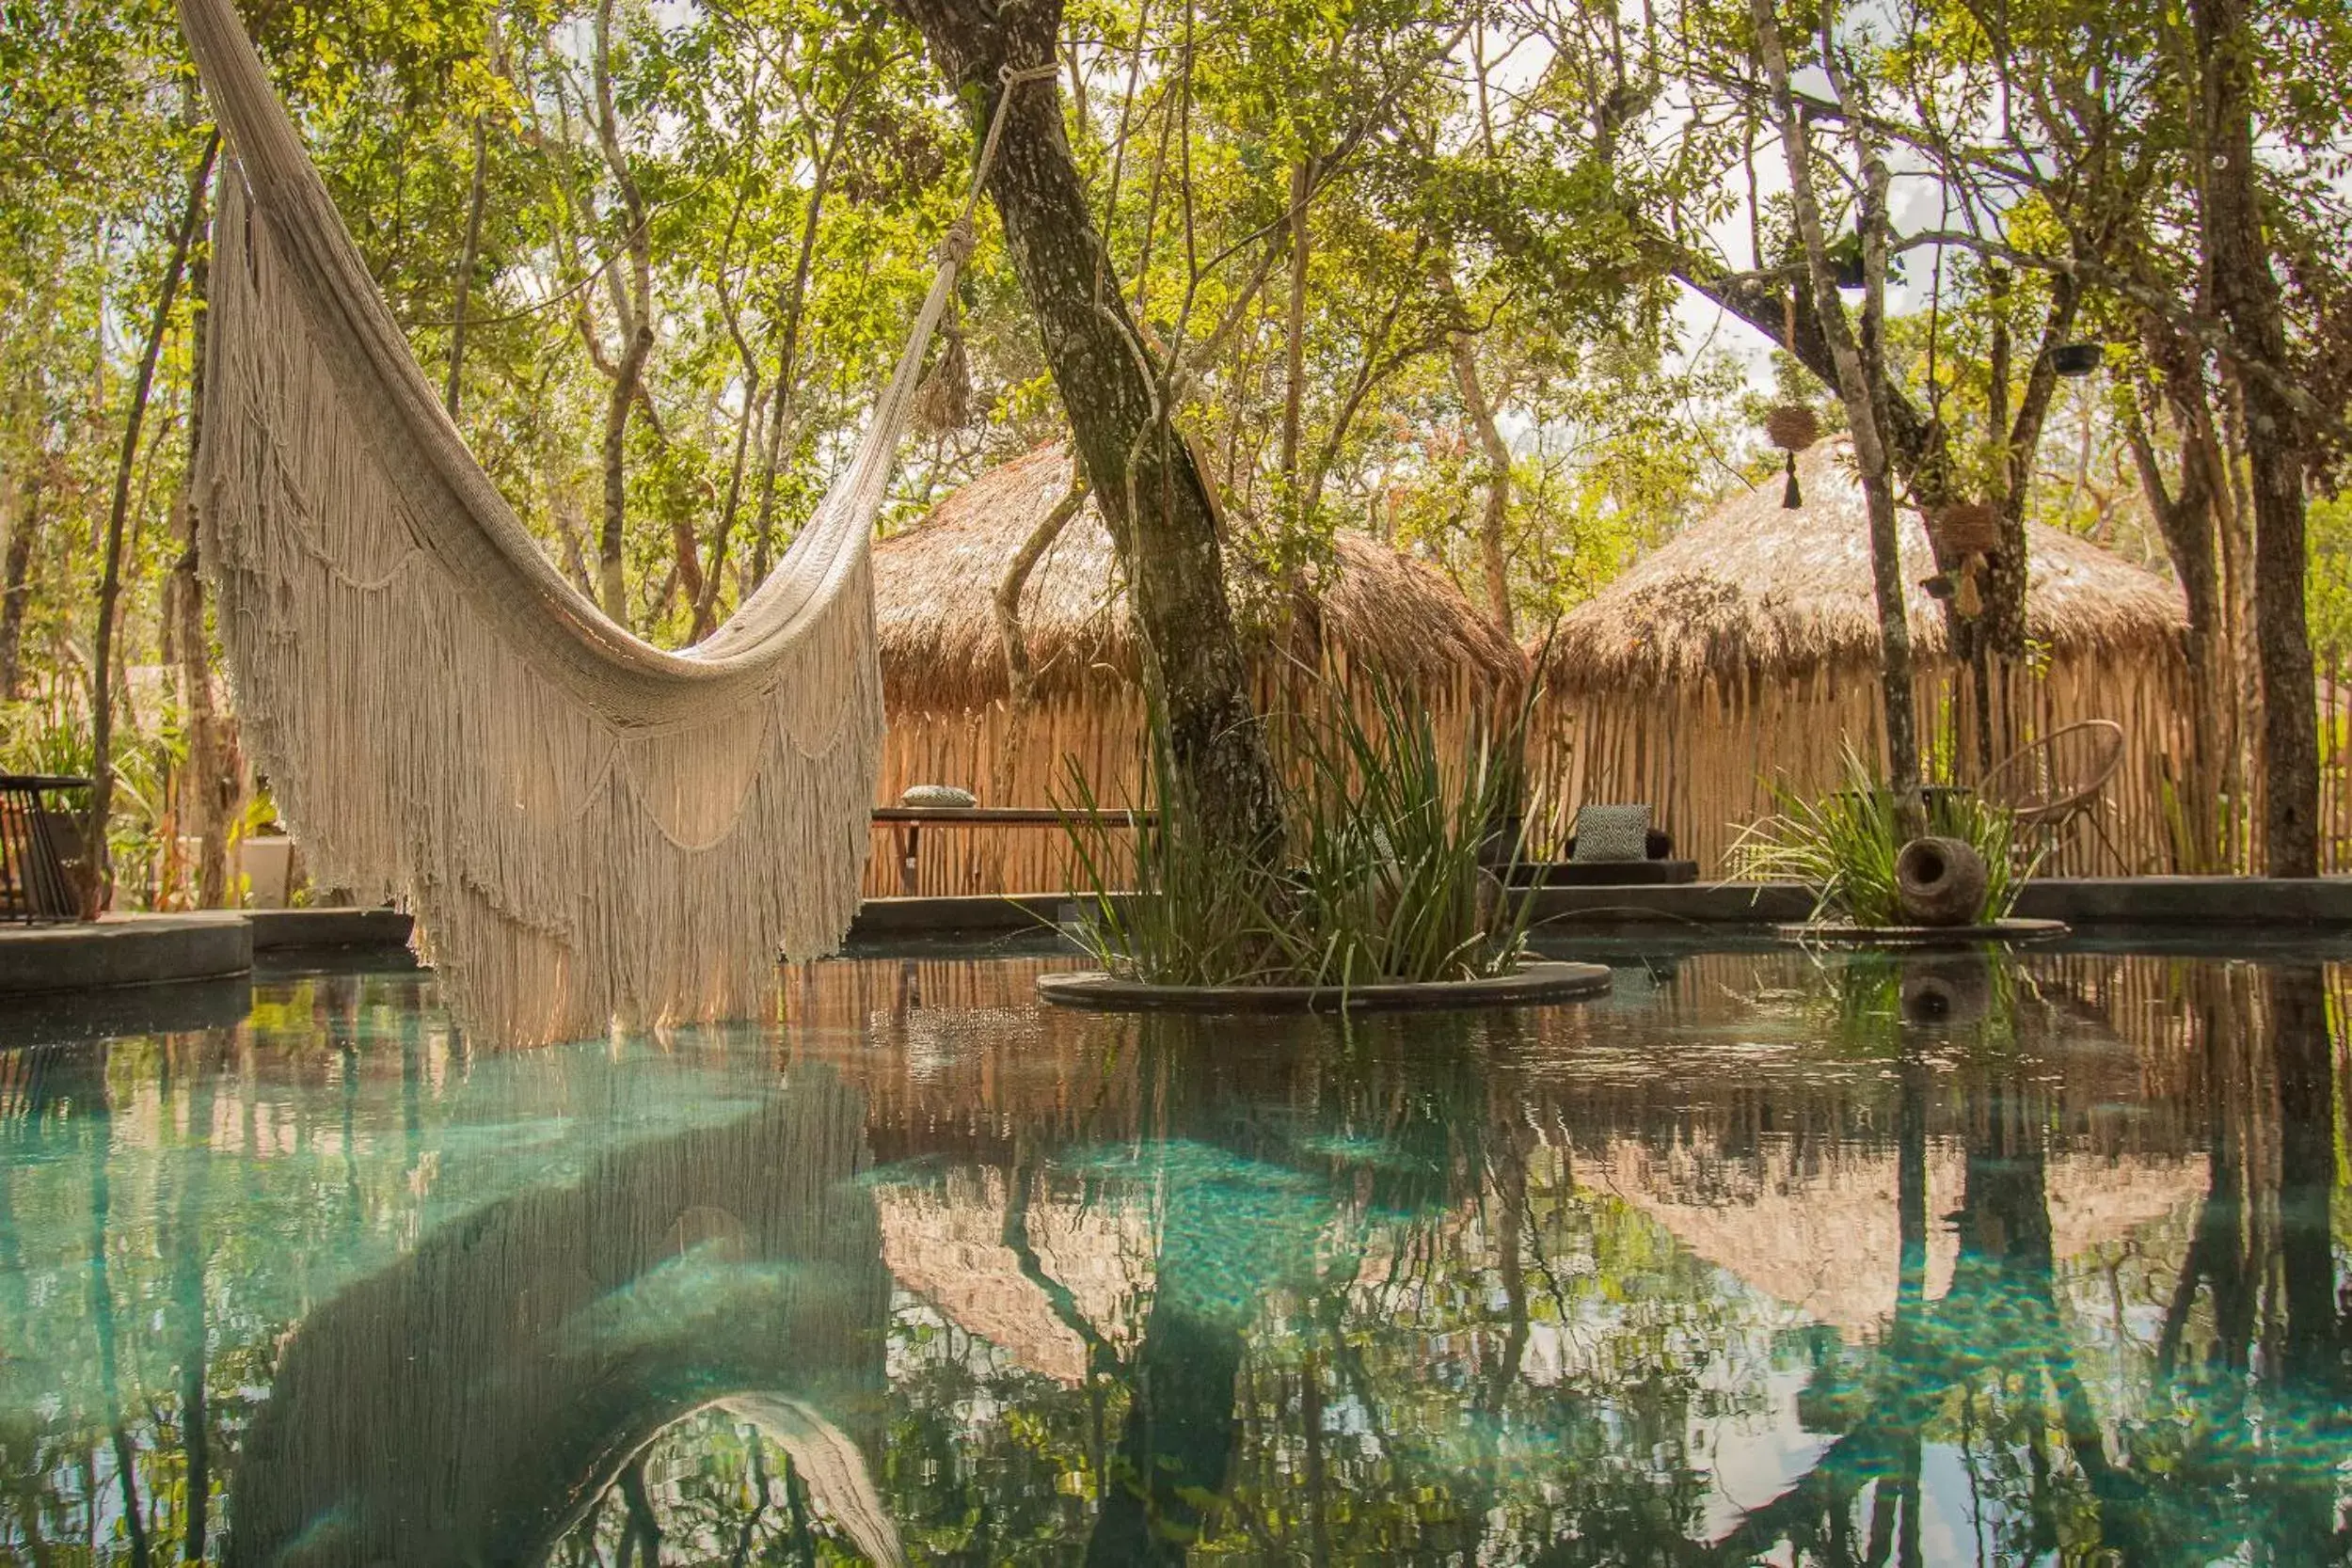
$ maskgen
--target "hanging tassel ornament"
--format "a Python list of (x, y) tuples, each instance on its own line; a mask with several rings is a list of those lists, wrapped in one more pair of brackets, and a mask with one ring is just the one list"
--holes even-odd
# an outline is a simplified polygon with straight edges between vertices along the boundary
[(1980, 554), (1971, 554), (1961, 570), (1953, 605), (1955, 610), (1962, 618), (1974, 619), (1982, 613), (1983, 605), (1978, 585), (1979, 573), (1984, 559)]
[(968, 355), (961, 327), (960, 311), (952, 303), (941, 330), (946, 343), (936, 364), (915, 391), (913, 412), (917, 424), (929, 434), (943, 435), (970, 426), (973, 419), (974, 393)]
[(1777, 405), (1768, 412), (1764, 422), (1767, 435), (1772, 445), (1786, 451), (1786, 480), (1783, 498), (1784, 509), (1796, 510), (1804, 505), (1798, 475), (1797, 454), (1816, 443), (1820, 434), (1819, 419), (1810, 408), (1801, 404)]

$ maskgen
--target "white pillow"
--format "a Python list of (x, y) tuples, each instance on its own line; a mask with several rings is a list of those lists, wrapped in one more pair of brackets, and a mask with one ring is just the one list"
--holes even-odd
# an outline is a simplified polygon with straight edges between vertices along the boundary
[(1577, 863), (1640, 862), (1645, 860), (1650, 807), (1645, 804), (1607, 804), (1581, 806), (1576, 816), (1572, 861)]

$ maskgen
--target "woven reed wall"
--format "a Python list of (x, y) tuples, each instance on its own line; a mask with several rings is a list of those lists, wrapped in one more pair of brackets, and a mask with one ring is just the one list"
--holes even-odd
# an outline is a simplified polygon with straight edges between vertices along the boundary
[[(1772, 785), (1815, 798), (1842, 784), (1847, 748), (1884, 764), (1877, 672), (1869, 666), (1824, 665), (1793, 681), (1708, 679), (1661, 689), (1577, 692), (1540, 700), (1531, 752), (1543, 823), (1561, 836), (1579, 804), (1644, 800), (1705, 878), (1724, 875), (1724, 858), (1744, 826), (1772, 812)], [(2029, 739), (2083, 720), (2112, 719), (2125, 730), (2125, 752), (2099, 810), (2113, 853), (2087, 827), (2074, 831), (2042, 870), (2045, 875), (2134, 875), (2170, 871), (2176, 863), (2169, 801), (2188, 752), (2188, 675), (2178, 656), (2062, 658), (2017, 682), (2015, 732)], [(1937, 659), (1921, 668), (1914, 686), (1925, 745), (1963, 781), (1975, 776), (1976, 737), (1962, 669)]]
[[(1150, 805), (1144, 761), (1145, 711), (1141, 692), (1130, 684), (1106, 682), (1095, 689), (1046, 698), (1031, 708), (1015, 754), (1006, 754), (1013, 736), (1012, 715), (1002, 701), (976, 710), (890, 711), (876, 803), (892, 805), (914, 784), (950, 784), (971, 790), (984, 805), (1022, 807), (1075, 806), (1073, 768), (1084, 774), (1096, 804), (1108, 810)], [(1077, 883), (1068, 832), (1057, 826), (926, 826), (917, 840), (915, 894), (932, 895), (1061, 892)], [(1311, 670), (1293, 669), (1286, 679), (1261, 670), (1253, 695), (1261, 712), (1298, 711), (1343, 692), (1366, 723), (1376, 722), (1373, 680), (1354, 667), (1343, 649), (1332, 648)], [(1431, 712), (1441, 759), (1466, 755), (1472, 725), (1488, 697), (1482, 685), (1464, 670), (1446, 688), (1419, 687), (1406, 695)], [(904, 892), (897, 824), (873, 825), (865, 895), (895, 896)]]
[(2343, 650), (2330, 650), (2322, 656), (2318, 674), (2320, 726), (2320, 863), (2323, 873), (2352, 874), (2352, 662)]
[[(1710, 680), (1664, 691), (1596, 692), (1548, 697), (1539, 702), (1530, 746), (1540, 832), (1558, 842), (1580, 803), (1645, 800), (1706, 878), (1719, 876), (1740, 827), (1772, 811), (1771, 779), (1800, 795), (1817, 795), (1839, 785), (1846, 745), (1884, 761), (1875, 669), (1824, 667), (1795, 682)], [(2166, 874), (2182, 865), (2173, 801), (2190, 753), (2190, 702), (2186, 666), (2169, 656), (2063, 657), (2018, 682), (2018, 731), (2029, 738), (2085, 719), (2110, 718), (2125, 728), (2125, 757), (2106, 787), (2099, 816), (2115, 851), (2085, 826), (2071, 834), (2043, 875)], [(1072, 800), (1068, 764), (1081, 769), (1104, 807), (1143, 801), (1141, 697), (1131, 685), (1039, 703), (1001, 793), (993, 787), (1010, 725), (1004, 704), (974, 711), (891, 712), (877, 803), (892, 803), (911, 784), (941, 782), (972, 789), (988, 804), (1039, 806)], [(1070, 884), (1066, 834), (1052, 827), (927, 829), (921, 839), (916, 889), (926, 895), (1064, 891)], [(2320, 661), (2321, 870), (2352, 875), (2352, 659), (2332, 652)], [(1962, 780), (1975, 774), (1976, 739), (1962, 672), (1937, 660), (1915, 683), (1924, 733)], [(1457, 748), (1477, 704), (1468, 677), (1430, 699), (1443, 744)], [(866, 878), (867, 897), (901, 891), (894, 833), (877, 825)], [(1326, 682), (1363, 693), (1337, 652), (1325, 659)], [(2248, 800), (2233, 843), (2257, 844), (2258, 800)]]

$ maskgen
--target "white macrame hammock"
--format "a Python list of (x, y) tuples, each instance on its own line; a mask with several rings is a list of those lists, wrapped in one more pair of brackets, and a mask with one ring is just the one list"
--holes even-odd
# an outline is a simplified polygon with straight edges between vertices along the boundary
[(665, 652), (631, 636), (563, 578), (474, 460), (424, 378), (227, 0), (183, 0), (183, 22), (232, 154), (216, 218), (199, 494), (203, 546), (245, 735), (319, 884), (409, 899), (455, 1014), (468, 1027), (513, 1043), (590, 1036), (612, 1025), (771, 1015), (780, 958), (836, 948), (857, 907), (883, 725), (867, 545), (923, 363), (970, 236), (960, 224), (856, 455), (771, 575), (722, 628), (687, 653)]

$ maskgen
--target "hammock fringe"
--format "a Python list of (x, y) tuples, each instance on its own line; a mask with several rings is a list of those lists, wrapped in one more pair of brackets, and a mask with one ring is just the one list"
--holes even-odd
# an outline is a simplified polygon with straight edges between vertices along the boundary
[(183, 0), (183, 20), (233, 153), (215, 222), (212, 340), (199, 484), (203, 549), (236, 698), (252, 750), (321, 883), (410, 901), (455, 1015), (466, 1028), (516, 1045), (594, 1035), (612, 1027), (774, 1016), (780, 958), (834, 951), (855, 913), (883, 728), (868, 546), (929, 344), (970, 239), (960, 224), (858, 451), (777, 568), (726, 625), (691, 651), (671, 653), (637, 641), (563, 578), (463, 445), (392, 320), (227, 0)]

